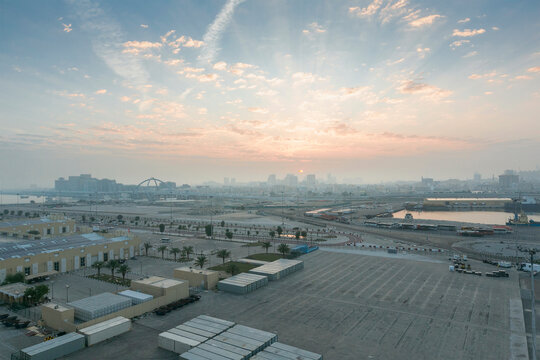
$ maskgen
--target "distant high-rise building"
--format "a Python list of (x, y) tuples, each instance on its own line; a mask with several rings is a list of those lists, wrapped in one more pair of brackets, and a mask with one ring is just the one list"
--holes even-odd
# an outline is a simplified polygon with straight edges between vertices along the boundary
[(230, 180), (230, 184), (231, 186), (236, 184), (236, 179), (235, 178), (231, 178)]
[(499, 175), (499, 186), (503, 189), (516, 189), (519, 183), (519, 175), (515, 174), (512, 170), (506, 170), (503, 175)]
[(432, 186), (434, 183), (434, 179), (432, 178), (426, 178), (422, 177), (421, 179), (421, 183), (426, 186)]
[(291, 174), (287, 174), (285, 178), (284, 179), (284, 183), (286, 186), (295, 187), (298, 185), (298, 177), (295, 175)]
[(224, 177), (224, 185), (226, 185), (226, 186), (230, 184), (230, 179), (228, 177)]
[(268, 176), (267, 183), (268, 185), (272, 186), (276, 185), (276, 175), (274, 174), (272, 174)]
[(82, 174), (79, 176), (69, 176), (67, 180), (61, 177), (55, 181), (55, 191), (71, 192), (94, 193), (98, 192), (103, 193), (112, 193), (118, 191), (122, 185), (115, 182), (115, 180), (105, 179), (100, 179), (92, 178), (90, 174)]
[(482, 178), (481, 174), (477, 173), (475, 173), (473, 177), (473, 180), (476, 181), (481, 181), (482, 179)]
[(305, 180), (306, 184), (308, 187), (312, 187), (316, 186), (316, 176), (313, 174), (309, 174), (307, 175)]

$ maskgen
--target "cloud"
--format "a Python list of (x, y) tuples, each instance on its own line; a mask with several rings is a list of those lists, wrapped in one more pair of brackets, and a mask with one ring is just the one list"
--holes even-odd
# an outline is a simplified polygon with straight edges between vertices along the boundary
[(382, 24), (389, 22), (392, 18), (404, 15), (410, 10), (406, 7), (408, 4), (408, 0), (398, 0), (393, 3), (390, 0), (385, 7), (380, 10), (379, 15)]
[(268, 109), (259, 107), (251, 107), (247, 109), (249, 110), (248, 111), (255, 113), (262, 114), (266, 114), (270, 111)]
[(175, 66), (183, 63), (183, 60), (181, 59), (172, 59), (168, 60), (162, 62), (165, 64), (171, 66)]
[(199, 108), (198, 110), (198, 114), (201, 115), (206, 115), (208, 111), (207, 110), (206, 108)]
[(141, 28), (145, 28), (145, 29), (149, 27), (147, 24), (141, 24), (140, 26)]
[(89, 33), (92, 43), (92, 47), (95, 54), (104, 61), (106, 65), (118, 75), (128, 81), (130, 86), (137, 87), (148, 83), (149, 76), (138, 58), (123, 53), (124, 34), (119, 24), (99, 7), (99, 5), (89, 0), (82, 1), (69, 0), (76, 14), (82, 21), (82, 29)]
[(481, 28), (479, 29), (464, 29), (463, 31), (456, 29), (453, 30), (452, 36), (463, 37), (470, 37), (485, 33), (485, 29)]
[(529, 72), (534, 73), (539, 73), (540, 71), (540, 66), (535, 66), (537, 67), (532, 67), (526, 70)]
[(195, 40), (190, 37), (189, 36), (185, 42), (184, 42), (183, 46), (185, 47), (189, 47), (198, 48), (204, 45), (204, 41)]
[(160, 36), (160, 39), (163, 44), (164, 43), (167, 41), (167, 38), (175, 33), (175, 30), (171, 30), (169, 31), (165, 34), (166, 35)]
[(463, 58), (467, 58), (472, 57), (478, 55), (478, 52), (476, 51), (470, 51), (470, 52), (463, 56)]
[(398, 88), (399, 91), (404, 94), (422, 94), (424, 99), (433, 100), (437, 101), (452, 95), (453, 92), (449, 90), (445, 90), (435, 86), (420, 82), (416, 82), (412, 80), (409, 80), (402, 83)]
[(470, 18), (467, 18), (459, 20), (458, 19), (457, 23), (466, 23), (470, 21)]
[(217, 16), (212, 24), (208, 28), (203, 37), (204, 46), (201, 54), (199, 58), (201, 61), (208, 62), (213, 62), (214, 59), (219, 50), (219, 42), (221, 39), (223, 33), (232, 19), (236, 7), (241, 4), (244, 0), (228, 0)]
[(401, 63), (405, 60), (405, 58), (401, 58), (392, 62), (390, 61), (387, 62), (387, 65), (391, 66), (394, 65)]
[(435, 20), (436, 20), (442, 17), (443, 16), (436, 14), (418, 18), (409, 22), (408, 24), (413, 27), (417, 28), (433, 24)]
[(132, 99), (131, 98), (127, 96), (123, 96), (119, 99), (123, 102), (128, 102)]
[(525, 75), (519, 75), (514, 77), (514, 80), (531, 80), (532, 78), (532, 77)]
[(470, 40), (462, 39), (464, 40), (457, 40), (451, 43), (450, 46), (450, 47), (454, 49), (463, 45), (466, 44), (470, 43)]
[(227, 69), (227, 63), (222, 61), (221, 61), (219, 62), (218, 62), (213, 65), (213, 69), (216, 70), (223, 71)]
[(72, 31), (72, 24), (66, 24), (62, 23), (62, 24), (64, 27), (63, 31), (68, 33)]
[(432, 50), (429, 48), (422, 48), (420, 47), (416, 49), (417, 53), (418, 54), (420, 58), (424, 58), (426, 55), (426, 54), (430, 52)]
[(499, 29), (499, 27), (493, 26), (492, 29), (494, 31), (498, 31)]
[(294, 82), (295, 85), (303, 84), (308, 83), (313, 83), (316, 81), (326, 80), (323, 78), (318, 76), (318, 75), (311, 73), (301, 72), (297, 72), (293, 74), (292, 73), (291, 77)]
[(489, 78), (492, 78), (496, 76), (497, 74), (497, 73), (493, 71), (493, 72), (482, 74), (472, 74), (467, 78), (474, 80)]
[(302, 31), (302, 33), (308, 35), (310, 34), (325, 33), (326, 31), (327, 30), (316, 22), (312, 22), (314, 23), (309, 24), (307, 28)]
[(213, 73), (209, 74), (202, 74), (198, 75), (198, 74), (191, 72), (189, 72), (185, 74), (185, 76), (186, 78), (195, 79), (199, 81), (200, 82), (207, 82), (216, 81), (219, 77), (219, 75)]
[(374, 15), (377, 11), (382, 5), (383, 1), (381, 0), (373, 0), (373, 2), (368, 5), (369, 6), (363, 8), (357, 7), (350, 7), (349, 9), (349, 13), (359, 17), (366, 17)]
[(94, 93), (98, 95), (105, 94), (107, 93), (107, 90), (105, 89), (102, 89), (98, 90)]
[(160, 48), (162, 44), (158, 42), (140, 41), (127, 41), (122, 44), (125, 48), (122, 53), (140, 54), (138, 53), (146, 51), (148, 50)]

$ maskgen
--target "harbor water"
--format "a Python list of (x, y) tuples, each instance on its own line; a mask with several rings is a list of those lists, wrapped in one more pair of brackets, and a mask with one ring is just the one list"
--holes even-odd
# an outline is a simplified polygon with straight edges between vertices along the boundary
[[(404, 219), (405, 214), (409, 213), (413, 215), (414, 220), (437, 220), (442, 221), (465, 222), (492, 225), (504, 225), (509, 218), (513, 218), (514, 214), (512, 213), (492, 211), (411, 211), (403, 210), (395, 213), (393, 215), (395, 219)], [(530, 221), (531, 220), (540, 221), (540, 214), (527, 214)]]

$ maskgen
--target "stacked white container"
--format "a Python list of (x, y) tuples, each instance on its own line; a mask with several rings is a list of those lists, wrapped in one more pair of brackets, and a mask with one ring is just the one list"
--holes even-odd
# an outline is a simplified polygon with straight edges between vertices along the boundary
[(86, 346), (91, 346), (100, 342), (118, 335), (122, 334), (131, 330), (131, 320), (121, 316), (84, 328), (77, 331), (86, 337)]

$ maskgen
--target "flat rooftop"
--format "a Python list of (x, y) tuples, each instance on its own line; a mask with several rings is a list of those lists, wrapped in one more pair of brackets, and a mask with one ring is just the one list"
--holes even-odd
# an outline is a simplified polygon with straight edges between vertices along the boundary
[(123, 236), (111, 238), (107, 238), (95, 233), (90, 233), (86, 234), (76, 234), (63, 237), (36, 240), (9, 242), (4, 242), (0, 243), (0, 261), (5, 259), (29, 256), (32, 256), (41, 253), (59, 252), (70, 249), (109, 243), (114, 242), (131, 240), (129, 237)]
[(3, 228), (11, 228), (13, 227), (24, 226), (42, 224), (51, 224), (64, 223), (68, 220), (66, 219), (60, 219), (38, 218), (34, 218), (30, 219), (24, 219), (8, 221), (4, 222), (0, 222), (0, 229)]
[[(509, 278), (490, 278), (449, 272), (448, 261), (432, 262), (379, 257), (320, 250), (300, 257), (304, 262), (305, 270), (291, 274), (281, 281), (272, 282), (267, 286), (243, 296), (221, 292), (204, 292), (200, 301), (164, 316), (150, 315), (135, 322), (132, 333), (122, 335), (115, 341), (100, 344), (68, 356), (71, 359), (99, 358), (114, 351), (117, 360), (133, 358), (133, 348), (141, 358), (177, 359), (177, 355), (157, 347), (158, 334), (202, 314), (211, 316), (278, 334), (280, 342), (323, 355), (325, 359), (494, 359), (511, 359), (511, 336), (517, 335), (510, 329), (515, 325), (511, 319), (512, 304), (516, 301), (521, 304), (517, 272), (511, 269)], [(493, 266), (469, 260), (473, 269), (484, 272), (496, 270)], [(145, 347), (138, 346), (143, 340)]]

